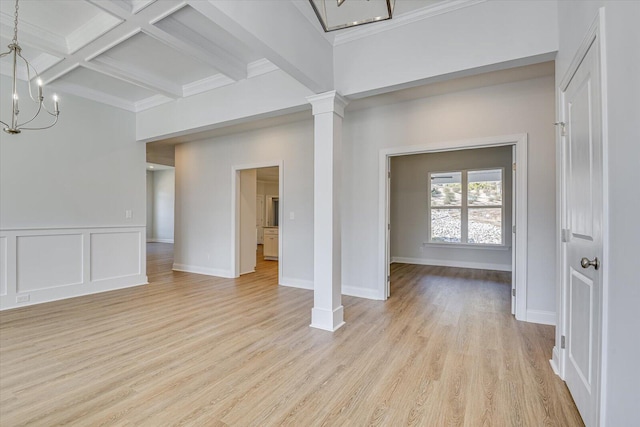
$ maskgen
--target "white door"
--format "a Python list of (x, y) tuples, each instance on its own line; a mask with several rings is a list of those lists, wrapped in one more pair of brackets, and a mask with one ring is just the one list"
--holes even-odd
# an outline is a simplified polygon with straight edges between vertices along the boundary
[(601, 91), (598, 42), (591, 45), (563, 93), (565, 152), (563, 163), (566, 173), (566, 218), (564, 271), (566, 287), (565, 311), (566, 315), (566, 365), (565, 380), (587, 427), (596, 425), (598, 415), (601, 335), (602, 275), (602, 246), (603, 180)]
[(511, 194), (512, 214), (512, 230), (510, 230), (512, 234), (511, 246), (512, 256), (511, 289), (512, 287), (511, 296), (511, 314), (515, 316), (516, 304), (516, 263), (517, 258), (516, 255), (516, 216), (516, 170), (517, 172), (516, 163), (516, 147), (514, 144), (512, 147), (512, 190)]

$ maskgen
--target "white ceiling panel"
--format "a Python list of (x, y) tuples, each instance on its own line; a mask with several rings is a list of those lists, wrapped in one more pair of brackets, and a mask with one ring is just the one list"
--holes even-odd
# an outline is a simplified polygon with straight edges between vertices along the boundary
[(263, 58), (257, 53), (252, 51), (245, 45), (219, 26), (198, 12), (190, 6), (186, 6), (156, 23), (157, 27), (180, 39), (197, 45), (206, 50), (209, 46), (214, 45), (236, 57), (246, 65)]
[[(99, 8), (85, 1), (79, 0), (19, 0), (19, 40), (39, 41), (60, 52), (71, 53), (86, 45), (119, 24), (121, 20), (105, 12)], [(15, 3), (11, 0), (0, 0), (0, 13), (3, 29), (2, 33), (6, 36), (7, 30), (12, 32)]]
[(182, 53), (143, 33), (139, 33), (95, 58), (99, 62), (107, 62), (111, 64), (121, 64), (123, 70), (129, 70), (135, 74), (143, 74), (156, 76), (161, 79), (181, 86), (220, 73), (212, 67), (193, 59), (189, 56)]
[(100, 92), (114, 96), (133, 103), (155, 96), (155, 92), (123, 81), (83, 67), (78, 67), (57, 80), (56, 83), (71, 84), (88, 87)]
[[(20, 0), (19, 5), (19, 9), (20, 27), (25, 22), (35, 26), (39, 27), (59, 36), (66, 37), (103, 12), (99, 9), (92, 5), (83, 1), (73, 0), (59, 0), (55, 1), (35, 0)], [(15, 4), (13, 0), (0, 0), (0, 12), (7, 14), (13, 17)]]

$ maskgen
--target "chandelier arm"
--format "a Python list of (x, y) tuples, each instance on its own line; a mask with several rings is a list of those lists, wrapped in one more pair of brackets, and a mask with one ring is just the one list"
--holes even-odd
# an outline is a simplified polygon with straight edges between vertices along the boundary
[(0, 58), (1, 58), (11, 53), (11, 50), (10, 50), (6, 52), (3, 52), (1, 55), (0, 53)]
[(27, 83), (29, 95), (32, 101), (36, 102), (40, 102), (39, 98), (37, 101), (33, 96), (32, 93), (31, 82), (32, 78), (31, 77), (31, 70), (33, 69), (34, 74), (35, 74), (34, 78), (38, 78), (39, 74), (35, 68), (35, 67), (31, 65), (27, 59), (22, 56), (20, 51), (17, 51), (17, 55), (25, 62), (27, 73)]
[(57, 115), (56, 114), (54, 122), (48, 126), (44, 127), (30, 128), (20, 128), (20, 130), (41, 130), (48, 129), (52, 127), (57, 123), (59, 116)]
[(19, 129), (26, 124), (27, 124), (34, 120), (40, 113), (42, 109), (42, 103), (39, 103), (38, 109), (32, 118), (22, 123), (16, 125), (15, 127)]
[(0, 124), (1, 122), (4, 126), (8, 128), (10, 126), (8, 124), (0, 120)]
[(43, 110), (50, 115), (54, 116), (58, 116), (57, 115), (55, 111), (53, 112), (49, 111), (44, 103), (44, 101), (41, 102), (42, 108)]

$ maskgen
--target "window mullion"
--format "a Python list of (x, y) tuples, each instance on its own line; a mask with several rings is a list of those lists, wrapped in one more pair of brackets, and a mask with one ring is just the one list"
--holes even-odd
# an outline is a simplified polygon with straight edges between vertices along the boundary
[(461, 182), (462, 187), (461, 196), (461, 243), (468, 243), (468, 197), (467, 193), (468, 189), (468, 178), (467, 171), (462, 171)]

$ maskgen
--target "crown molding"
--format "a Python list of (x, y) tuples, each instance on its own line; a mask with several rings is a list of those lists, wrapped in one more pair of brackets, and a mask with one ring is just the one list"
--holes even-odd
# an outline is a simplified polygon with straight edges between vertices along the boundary
[(257, 76), (268, 73), (274, 71), (279, 70), (279, 68), (274, 64), (267, 59), (263, 57), (262, 59), (252, 62), (247, 65), (247, 78), (257, 77)]
[(228, 77), (220, 73), (215, 75), (208, 77), (202, 79), (194, 82), (183, 85), (182, 89), (183, 93), (183, 97), (187, 97), (210, 90), (229, 85), (235, 83), (235, 81)]
[(488, 0), (450, 0), (444, 2), (418, 9), (401, 15), (395, 16), (392, 19), (380, 22), (373, 25), (366, 25), (336, 34), (333, 45), (336, 46), (344, 44), (376, 34), (391, 30), (406, 25), (424, 20), (432, 17), (451, 12), (480, 3), (486, 2)]
[(61, 92), (73, 95), (100, 103), (109, 105), (132, 112), (136, 113), (136, 107), (134, 103), (112, 95), (84, 86), (82, 86), (67, 82), (57, 82), (52, 83), (51, 87), (57, 89)]
[(133, 14), (137, 14), (148, 6), (157, 1), (155, 0), (130, 0), (131, 6), (131, 13)]
[(172, 99), (158, 94), (142, 100), (138, 101), (134, 103), (135, 107), (135, 112), (138, 112), (152, 108), (172, 101)]

